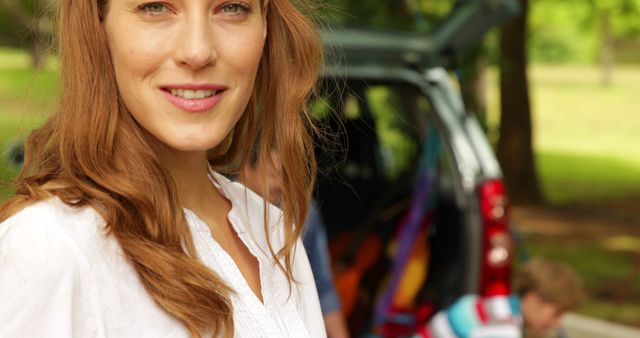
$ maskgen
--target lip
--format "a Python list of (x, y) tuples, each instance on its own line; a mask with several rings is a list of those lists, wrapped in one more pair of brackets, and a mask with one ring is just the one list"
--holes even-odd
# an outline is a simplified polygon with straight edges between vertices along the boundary
[[(227, 87), (218, 85), (208, 84), (170, 84), (168, 85), (164, 85), (159, 88), (162, 93), (168, 100), (170, 102), (178, 108), (184, 111), (192, 113), (200, 113), (208, 111), (214, 107), (219, 102), (226, 91)], [(213, 90), (218, 92), (210, 97), (199, 99), (187, 99), (175, 96), (170, 91), (173, 89), (204, 90)]]

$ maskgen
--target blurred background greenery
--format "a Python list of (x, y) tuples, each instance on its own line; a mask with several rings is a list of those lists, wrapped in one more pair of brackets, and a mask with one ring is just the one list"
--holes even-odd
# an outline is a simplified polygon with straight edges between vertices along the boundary
[[(566, 261), (573, 265), (585, 279), (590, 298), (582, 312), (603, 318), (640, 326), (640, 239), (640, 216), (636, 215), (640, 202), (640, 100), (640, 0), (530, 0), (520, 2), (528, 7), (525, 40), (531, 115), (533, 133), (532, 140), (535, 168), (543, 198), (532, 205), (515, 202), (514, 223), (523, 235), (523, 245), (529, 252)], [(6, 152), (9, 146), (26, 136), (29, 130), (38, 125), (56, 108), (57, 64), (55, 53), (48, 48), (52, 29), (51, 6), (56, 0), (0, 0), (0, 151)], [(453, 7), (454, 0), (408, 0), (404, 1), (328, 0), (314, 9), (327, 25), (342, 25), (429, 31), (437, 27), (437, 21)], [(494, 30), (468, 60), (463, 60), (452, 72), (469, 81), (465, 74), (471, 73), (474, 84), (472, 108), (484, 121), (491, 141), (499, 143), (501, 116), (500, 97), (511, 93), (500, 91), (500, 31)], [(0, 201), (11, 194), (10, 180), (18, 172), (1, 156), (0, 161)], [(542, 227), (541, 219), (552, 225), (549, 230)], [(519, 186), (510, 186), (511, 191), (518, 190)]]

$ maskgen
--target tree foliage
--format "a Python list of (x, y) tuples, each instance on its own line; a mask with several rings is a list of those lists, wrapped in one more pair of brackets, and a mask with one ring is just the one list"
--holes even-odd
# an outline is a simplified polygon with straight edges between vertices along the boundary
[(599, 60), (602, 48), (606, 48), (603, 43), (603, 25), (607, 19), (610, 26), (610, 35), (615, 47), (620, 41), (637, 37), (640, 32), (640, 0), (532, 0), (529, 21), (529, 52), (534, 62), (595, 62)]
[(330, 24), (351, 27), (379, 28), (416, 31), (428, 31), (434, 28), (438, 21), (444, 17), (451, 9), (455, 1), (449, 0), (392, 0), (382, 1), (360, 0), (325, 0), (329, 8), (327, 18)]
[(36, 66), (40, 66), (44, 61), (51, 37), (53, 28), (53, 10), (56, 0), (0, 0), (0, 44), (24, 48), (28, 49), (31, 53), (33, 62)]

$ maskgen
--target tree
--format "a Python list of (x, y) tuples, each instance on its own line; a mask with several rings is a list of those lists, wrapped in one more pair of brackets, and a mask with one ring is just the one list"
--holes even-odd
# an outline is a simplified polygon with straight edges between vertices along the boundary
[(53, 29), (53, 10), (56, 0), (0, 0), (0, 9), (3, 9), (8, 22), (4, 22), (4, 34), (11, 35), (3, 37), (4, 42), (15, 45), (20, 48), (24, 42), (31, 53), (33, 66), (41, 67), (44, 63)]
[(498, 158), (504, 171), (505, 181), (511, 197), (517, 203), (538, 203), (542, 201), (542, 197), (535, 168), (535, 162), (532, 139), (533, 131), (528, 86), (526, 49), (528, 0), (520, 0), (522, 8), (522, 15), (505, 25), (501, 30), (500, 43), (502, 54), (500, 65), (501, 116), (500, 121), (500, 134), (497, 153)]
[(640, 30), (640, 24), (638, 17), (640, 14), (640, 0), (590, 0), (589, 3), (592, 7), (593, 11), (593, 15), (598, 28), (600, 41), (599, 60), (601, 67), (602, 84), (606, 86), (610, 85), (613, 81), (613, 71), (615, 60), (615, 48), (616, 40), (632, 32), (636, 32)]
[(560, 2), (556, 0), (533, 0), (531, 4), (532, 8), (531, 23), (531, 47), (530, 54), (539, 61), (548, 62), (556, 62), (593, 61), (598, 62), (601, 68), (601, 80), (603, 84), (608, 85), (613, 81), (613, 72), (616, 55), (616, 49), (623, 40), (636, 36), (640, 31), (640, 0), (564, 0)]
[(392, 0), (382, 1), (360, 0), (327, 0), (325, 2), (329, 5), (329, 9), (323, 19), (332, 24), (361, 27), (374, 28), (396, 29), (410, 31), (427, 31), (433, 28), (451, 9), (456, 1), (448, 0)]

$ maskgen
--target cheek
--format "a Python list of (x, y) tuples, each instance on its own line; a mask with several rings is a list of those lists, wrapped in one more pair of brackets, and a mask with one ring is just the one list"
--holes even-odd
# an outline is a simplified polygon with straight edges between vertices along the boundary
[(105, 27), (113, 64), (115, 68), (116, 73), (126, 73), (127, 75), (119, 78), (118, 81), (125, 81), (131, 78), (147, 75), (159, 66), (167, 57), (167, 50), (170, 46), (175, 32), (163, 26), (142, 26), (132, 22), (116, 17), (106, 23)]
[(541, 325), (543, 329), (549, 329), (553, 326), (559, 322), (559, 316), (557, 311), (552, 307), (547, 307), (542, 312), (540, 316), (541, 317), (540, 324)]
[(135, 37), (132, 39), (119, 40), (119, 45), (111, 45), (111, 54), (116, 72), (125, 73), (129, 75), (118, 80), (127, 80), (131, 78), (146, 76), (159, 67), (164, 59), (164, 46), (155, 39), (147, 39)]
[(227, 39), (221, 43), (223, 44), (223, 48), (227, 61), (238, 73), (252, 75), (256, 73), (263, 51), (264, 39), (263, 41), (261, 33), (252, 32), (250, 35), (246, 35), (242, 38), (232, 39)]

